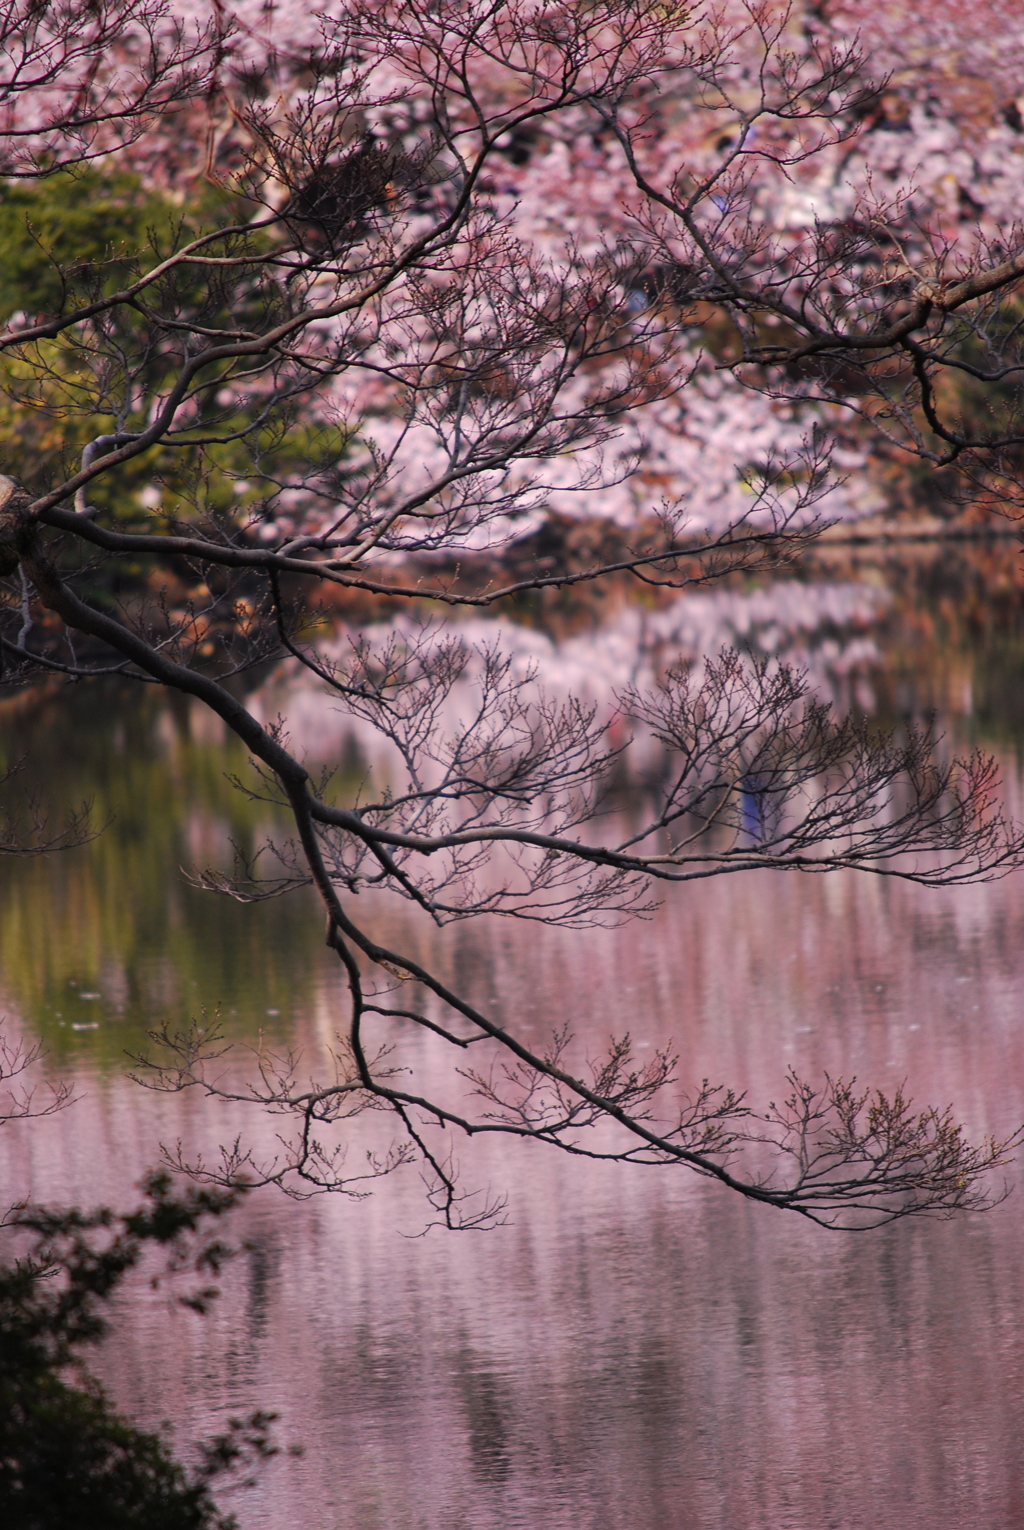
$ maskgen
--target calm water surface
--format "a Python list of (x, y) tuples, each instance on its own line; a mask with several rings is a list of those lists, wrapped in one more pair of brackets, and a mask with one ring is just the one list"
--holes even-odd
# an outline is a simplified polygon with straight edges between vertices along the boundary
[[(134, 1292), (100, 1366), (120, 1402), (146, 1423), (173, 1417), (182, 1446), (229, 1415), (262, 1405), (280, 1411), (282, 1441), (302, 1443), (304, 1455), (279, 1458), (234, 1506), (244, 1526), (280, 1530), (859, 1530), (1024, 1526), (1024, 1185), (996, 1211), (943, 1224), (907, 1222), (873, 1235), (832, 1236), (678, 1173), (581, 1165), (529, 1144), (492, 1143), (463, 1157), (475, 1183), (509, 1193), (509, 1223), (486, 1235), (428, 1234), (416, 1172), (383, 1184), (368, 1201), (293, 1204), (268, 1193), (242, 1208), (236, 1230), (250, 1245), (228, 1272), (219, 1308), (203, 1321), (144, 1287)], [(198, 717), (146, 694), (126, 714), (110, 691), (23, 704), (4, 715), (6, 754), (28, 753), (53, 796), (89, 797), (108, 830), (93, 844), (60, 859), (8, 866), (0, 895), (0, 980), (12, 1022), (46, 1039), (53, 1068), (75, 1077), (82, 1098), (60, 1117), (0, 1135), (6, 1197), (124, 1204), (163, 1140), (212, 1145), (244, 1126), (271, 1147), (273, 1128), (183, 1096), (148, 1095), (124, 1079), (124, 1051), (141, 1045), (147, 1025), (218, 1004), (230, 1034), (318, 1051), (334, 1032), (340, 989), (307, 902), (244, 910), (191, 892), (177, 870), (221, 855), (228, 838), (251, 843), (263, 820), (226, 782), (223, 748)], [(675, 1040), (684, 1079), (723, 1079), (762, 1102), (780, 1093), (786, 1067), (847, 1073), (888, 1088), (906, 1078), (916, 1099), (952, 1103), (972, 1134), (1009, 1131), (1024, 1118), (1024, 875), (987, 887), (936, 892), (852, 877), (731, 879), (673, 892), (650, 922), (581, 935), (476, 922), (418, 948), (446, 973), (536, 1039), (565, 1018), (596, 1044), (627, 1027), (644, 1047)], [(857, 633), (802, 632), (809, 659), (825, 677), (855, 642), (862, 657), (842, 675), (886, 715), (939, 705), (952, 734), (987, 742), (1003, 756), (1010, 802), (1024, 812), (1019, 765), (1024, 661), (1014, 572), (982, 566), (965, 592), (962, 572), (918, 572), (912, 596), (865, 605)], [(407, 913), (382, 908), (380, 926), (399, 939)], [(898, 583), (884, 570), (861, 577), (874, 589)]]

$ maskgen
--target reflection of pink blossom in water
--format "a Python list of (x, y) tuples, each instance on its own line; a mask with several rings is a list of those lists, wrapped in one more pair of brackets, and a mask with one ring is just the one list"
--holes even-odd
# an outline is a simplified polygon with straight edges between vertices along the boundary
[[(629, 605), (586, 634), (556, 640), (541, 631), (505, 621), (473, 619), (427, 629), (406, 619), (365, 628), (361, 633), (378, 650), (395, 634), (419, 643), (425, 633), (436, 642), (455, 631), (471, 653), (496, 646), (513, 657), (513, 676), (535, 673), (537, 690), (560, 701), (572, 697), (595, 703), (603, 720), (617, 711), (617, 698), (627, 687), (648, 688), (674, 663), (683, 662), (699, 668), (704, 659), (729, 647), (788, 663), (807, 673), (815, 690), (845, 710), (855, 686), (857, 705), (871, 711), (870, 670), (880, 657), (871, 629), (890, 602), (886, 592), (866, 583), (810, 584), (789, 580), (744, 593), (723, 590), (688, 593), (663, 610), (651, 611)], [(258, 716), (268, 720), (285, 715), (292, 740), (318, 760), (336, 758), (350, 738), (356, 740), (364, 756), (380, 768), (388, 768), (389, 746), (368, 726), (331, 701), (326, 686), (289, 662), (249, 703)], [(444, 727), (454, 730), (472, 711), (481, 661), (471, 658), (465, 677), (453, 690), (441, 717)], [(341, 662), (346, 658), (352, 638), (343, 634), (324, 648)]]
[[(226, 1415), (260, 1404), (281, 1408), (283, 1438), (305, 1443), (302, 1459), (278, 1461), (239, 1506), (244, 1530), (417, 1530), (423, 1525), (688, 1530), (830, 1525), (906, 1530), (1013, 1524), (1024, 1389), (1017, 1361), (1022, 1243), (1019, 1193), (998, 1212), (949, 1224), (901, 1224), (878, 1236), (830, 1237), (680, 1174), (575, 1164), (537, 1147), (500, 1143), (457, 1150), (472, 1182), (510, 1189), (510, 1225), (487, 1236), (403, 1238), (422, 1227), (423, 1205), (415, 1173), (361, 1204), (252, 1202), (240, 1220), (251, 1249), (227, 1274), (220, 1308), (203, 1324), (139, 1283), (132, 1330), (108, 1346), (101, 1364), (123, 1402), (154, 1423), (171, 1415), (184, 1442)], [(571, 1017), (593, 1047), (626, 1025), (653, 1045), (675, 1040), (683, 1083), (708, 1075), (747, 1087), (757, 1103), (779, 1092), (787, 1063), (815, 1076), (824, 1067), (891, 1088), (908, 1076), (917, 1100), (953, 1101), (974, 1136), (1024, 1119), (1024, 1034), (1019, 1026), (1024, 898), (1017, 881), (949, 893), (794, 875), (723, 882), (671, 896), (653, 922), (578, 937), (476, 925), (424, 955), (535, 1041), (556, 1021)], [(213, 1142), (245, 1122), (184, 1097), (154, 1097), (85, 1075), (83, 1103), (43, 1128), (4, 1130), (7, 1193), (122, 1200), (161, 1141)], [(325, 960), (314, 1001), (296, 1020), (296, 1040), (317, 1050), (338, 1021), (338, 979)], [(441, 1067), (432, 1038), (405, 1039), (433, 1083)], [(398, 908), (380, 921), (398, 939), (408, 915)], [(270, 1148), (275, 1123), (249, 1124)]]
[[(837, 1525), (843, 1530), (941, 1530), (1014, 1524), (1024, 1391), (1019, 1355), (1021, 1191), (988, 1217), (896, 1226), (879, 1235), (832, 1237), (679, 1173), (569, 1162), (538, 1144), (456, 1143), (467, 1184), (510, 1192), (510, 1225), (489, 1235), (411, 1239), (426, 1215), (416, 1173), (383, 1183), (368, 1202), (295, 1206), (269, 1195), (244, 1207), (237, 1232), (250, 1246), (225, 1276), (223, 1301), (204, 1325), (140, 1281), (127, 1322), (99, 1359), (119, 1399), (148, 1423), (174, 1417), (183, 1443), (257, 1405), (281, 1409), (283, 1437), (306, 1445), (302, 1459), (279, 1459), (238, 1506), (244, 1530), (414, 1530), (455, 1525), (470, 1530), (736, 1530)], [(535, 1046), (566, 1021), (589, 1052), (629, 1028), (642, 1055), (673, 1042), (681, 1091), (707, 1077), (746, 1089), (757, 1107), (781, 1093), (789, 1064), (813, 1080), (826, 1070), (891, 1090), (905, 1080), (919, 1103), (951, 1104), (972, 1138), (1009, 1132), (1024, 1116), (1024, 883), (935, 891), (844, 875), (816, 878), (763, 874), (669, 890), (652, 920), (578, 934), (477, 921), (437, 937), (394, 898), (359, 904), (379, 939), (408, 948)], [(877, 641), (871, 623), (885, 604), (871, 587), (795, 585), (694, 595), (658, 613), (622, 610), (601, 630), (563, 642), (503, 623), (502, 638), (552, 689), (586, 688), (596, 701), (678, 654), (694, 660), (726, 641), (805, 658), (826, 694), (842, 695), (840, 658)], [(81, 1102), (50, 1122), (0, 1132), (7, 1196), (125, 1204), (163, 1141), (210, 1148), (243, 1129), (272, 1154), (280, 1121), (205, 1106), (192, 1095), (150, 1096), (124, 1081), (114, 1018), (62, 1054), (81, 1080)], [(136, 971), (129, 948), (97, 954), (91, 926), (72, 922), (101, 885), (75, 883), (66, 926), (51, 930), (62, 900), (44, 898), (48, 937), (69, 947), (69, 971), (59, 990), (65, 1012), (79, 981), (98, 985), (112, 1014), (142, 976), (144, 1001), (178, 1023), (206, 1004), (239, 1002), (225, 967), (215, 993), (190, 987), (171, 919), (162, 964)], [(247, 1020), (253, 1038), (280, 1006), (279, 1044), (303, 1046), (315, 1069), (346, 1015), (337, 972), (320, 945), (300, 945), (280, 903), (279, 924), (262, 923), (276, 984), (259, 988)], [(285, 672), (257, 699), (269, 716), (286, 709), (299, 742), (328, 758), (344, 741), (346, 723), (315, 688)], [(174, 754), (177, 733), (153, 720), (187, 793), (190, 759), (204, 776), (194, 793), (198, 848), (216, 838), (208, 793), (215, 739)], [(396, 1022), (404, 1059), (430, 1088), (459, 1091), (435, 1040)], [(385, 1119), (376, 1115), (352, 1127), (349, 1165), (384, 1143)], [(1005, 796), (1016, 817), (1024, 811), (1021, 775), (1007, 756)], [(496, 630), (474, 621), (474, 640)]]

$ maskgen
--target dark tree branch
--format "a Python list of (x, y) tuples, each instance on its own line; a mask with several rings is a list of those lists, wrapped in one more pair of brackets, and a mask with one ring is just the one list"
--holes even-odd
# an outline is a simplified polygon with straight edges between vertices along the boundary
[[(353, 1194), (410, 1161), (424, 1167), (430, 1202), (446, 1226), (483, 1226), (502, 1209), (462, 1198), (450, 1140), (501, 1132), (593, 1158), (688, 1168), (746, 1197), (833, 1227), (986, 1204), (986, 1181), (1019, 1139), (968, 1146), (950, 1113), (856, 1089), (854, 1080), (790, 1081), (786, 1100), (760, 1109), (708, 1081), (666, 1116), (674, 1059), (638, 1064), (627, 1036), (581, 1066), (564, 1031), (535, 1051), (353, 917), (355, 895), (389, 890), (438, 925), (484, 913), (580, 926), (644, 911), (652, 885), (752, 870), (855, 871), (941, 886), (1002, 875), (1024, 864), (1024, 831), (1002, 814), (991, 760), (955, 757), (927, 730), (880, 731), (832, 713), (793, 670), (728, 655), (623, 694), (611, 720), (572, 697), (558, 702), (495, 648), (397, 620), (342, 642), (312, 625), (304, 600), (325, 589), (450, 610), (621, 577), (678, 590), (765, 567), (804, 548), (830, 517), (829, 413), (845, 408), (917, 456), (993, 483), (1013, 482), (1024, 425), (1012, 380), (1024, 365), (1017, 285), (1024, 272), (1019, 232), (956, 255), (902, 206), (859, 205), (844, 223), (776, 228), (767, 207), (808, 169), (854, 151), (867, 81), (855, 49), (788, 46), (784, 20), (753, 4), (742, 27), (641, 0), (471, 6), (456, 0), (357, 3), (323, 24), (322, 46), (300, 81), (281, 55), (284, 106), (269, 108), (250, 81), (226, 73), (222, 33), (185, 34), (150, 0), (95, 7), (80, 39), (65, 8), (0, 12), (22, 56), (0, 85), (29, 117), (8, 122), (8, 158), (27, 172), (63, 133), (71, 160), (116, 151), (144, 129), (159, 137), (214, 84), (231, 102), (231, 222), (172, 235), (168, 247), (59, 268), (60, 301), (21, 308), (0, 337), (5, 395), (62, 440), (61, 467), (39, 475), (27, 450), (0, 484), (0, 577), (12, 580), (0, 646), (8, 657), (80, 680), (115, 671), (197, 698), (242, 741), (259, 769), (256, 793), (288, 808), (295, 838), (197, 882), (249, 902), (312, 884), (347, 984), (348, 1013), (332, 1079), (299, 1083), (299, 1060), (258, 1053), (253, 1085), (233, 1091), (209, 1074), (210, 1036), (163, 1036), (172, 1062), (143, 1073), (150, 1084), (245, 1101), (295, 1121), (276, 1158), (258, 1161), (239, 1140), (213, 1165), (169, 1157), (201, 1179)], [(244, 667), (273, 658), (298, 666), (374, 745), (377, 760), (357, 801), (332, 802), (278, 728), (264, 727), (230, 682)], [(518, 164), (543, 140), (571, 167), (593, 152), (615, 184), (620, 223), (559, 231), (529, 208)], [(677, 468), (691, 417), (723, 385), (779, 440), (716, 487), (700, 453), (688, 486)], [(634, 493), (614, 545), (505, 572), (522, 536), (561, 499)], [(433, 1092), (403, 1076), (402, 1023), (482, 1062)], [(119, 590), (139, 559), (159, 579), (192, 581), (194, 599), (106, 603), (89, 595), (81, 571), (101, 567)], [(393, 1114), (392, 1149), (349, 1171), (345, 1126), (368, 1108)], [(32, 651), (23, 637), (44, 609), (89, 643), (87, 663)], [(607, 807), (614, 773), (641, 755), (642, 786), (628, 831)], [(143, 473), (173, 508), (126, 517), (85, 503), (119, 504)], [(662, 104), (707, 125), (676, 149), (658, 120)], [(998, 417), (982, 429), (957, 390), (969, 377)], [(144, 61), (133, 87), (116, 71), (132, 37)], [(803, 442), (782, 428), (782, 407), (815, 416)], [(380, 1002), (409, 981), (429, 1002)]]

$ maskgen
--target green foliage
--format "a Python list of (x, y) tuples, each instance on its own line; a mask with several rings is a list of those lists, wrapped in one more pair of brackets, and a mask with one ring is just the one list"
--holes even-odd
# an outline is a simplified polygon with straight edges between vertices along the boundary
[[(0, 185), (0, 323), (19, 313), (30, 319), (53, 316), (111, 294), (202, 234), (241, 226), (217, 244), (218, 257), (240, 256), (241, 265), (222, 270), (181, 265), (148, 287), (139, 302), (99, 315), (91, 324), (7, 353), (0, 365), (0, 469), (12, 473), (32, 492), (41, 492), (78, 469), (84, 447), (101, 434), (144, 429), (148, 404), (176, 374), (181, 361), (176, 320), (185, 316), (213, 332), (248, 322), (264, 323), (277, 289), (252, 282), (244, 257), (268, 251), (268, 234), (244, 231), (254, 211), (244, 200), (199, 181), (184, 203), (144, 184), (134, 173), (94, 167), (59, 173), (40, 182)], [(213, 368), (194, 397), (193, 430), (173, 448), (167, 442), (121, 466), (88, 491), (103, 516), (136, 529), (164, 530), (171, 518), (237, 523), (297, 477), (331, 469), (345, 450), (344, 435), (327, 424), (309, 419), (301, 395), (277, 411), (273, 427), (261, 419), (261, 379), (237, 381), (227, 368)], [(134, 578), (146, 572), (145, 559), (119, 574)]]
[(142, 255), (173, 238), (182, 214), (169, 200), (143, 187), (137, 174), (89, 168), (62, 172), (37, 183), (15, 182), (4, 187), (0, 196), (0, 321), (7, 323), (16, 311), (30, 316), (59, 313), (71, 297), (118, 290)]
[[(7, 1217), (7, 1226), (30, 1238), (29, 1254), (0, 1267), (0, 1521), (7, 1530), (66, 1530), (70, 1526), (114, 1530), (224, 1530), (236, 1523), (217, 1509), (210, 1488), (217, 1477), (275, 1453), (268, 1434), (272, 1416), (260, 1413), (233, 1423), (227, 1433), (204, 1445), (199, 1466), (190, 1471), (175, 1458), (161, 1435), (139, 1429), (116, 1412), (100, 1385), (80, 1370), (80, 1350), (102, 1337), (108, 1324), (101, 1309), (151, 1246), (168, 1251), (173, 1266), (184, 1264), (204, 1275), (216, 1272), (228, 1251), (217, 1237), (200, 1237), (204, 1224), (223, 1215), (237, 1201), (237, 1193), (190, 1190), (183, 1198), (172, 1195), (169, 1176), (155, 1173), (145, 1183), (146, 1203), (132, 1214), (18, 1208)], [(216, 1292), (208, 1286), (182, 1299), (201, 1310)]]

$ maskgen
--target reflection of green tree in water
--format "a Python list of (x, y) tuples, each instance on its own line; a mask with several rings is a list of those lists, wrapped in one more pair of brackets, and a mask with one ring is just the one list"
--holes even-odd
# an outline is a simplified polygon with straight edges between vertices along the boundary
[(192, 735), (188, 711), (144, 692), (133, 706), (103, 704), (101, 693), (61, 694), (9, 716), (0, 746), (6, 764), (24, 757), (44, 810), (52, 802), (91, 800), (91, 823), (102, 830), (90, 843), (56, 857), (8, 861), (0, 898), (0, 961), (7, 998), (56, 1053), (88, 1043), (90, 1055), (121, 1065), (125, 1048), (141, 1043), (145, 1030), (166, 1020), (178, 1026), (204, 1005), (221, 1005), (225, 1027), (234, 1033), (286, 1029), (291, 1008), (306, 1001), (318, 972), (319, 932), (306, 916), (301, 894), (250, 909), (194, 891), (180, 870), (230, 857), (230, 840), (248, 852), (275, 810), (246, 798), (227, 778), (247, 771), (242, 747)]
[(876, 689), (882, 714), (886, 719), (938, 712), (948, 730), (971, 743), (1013, 749), (1019, 762), (1024, 754), (1024, 568), (1016, 541), (935, 549), (887, 568), (884, 577), (895, 598), (881, 635), (885, 651), (884, 673)]

